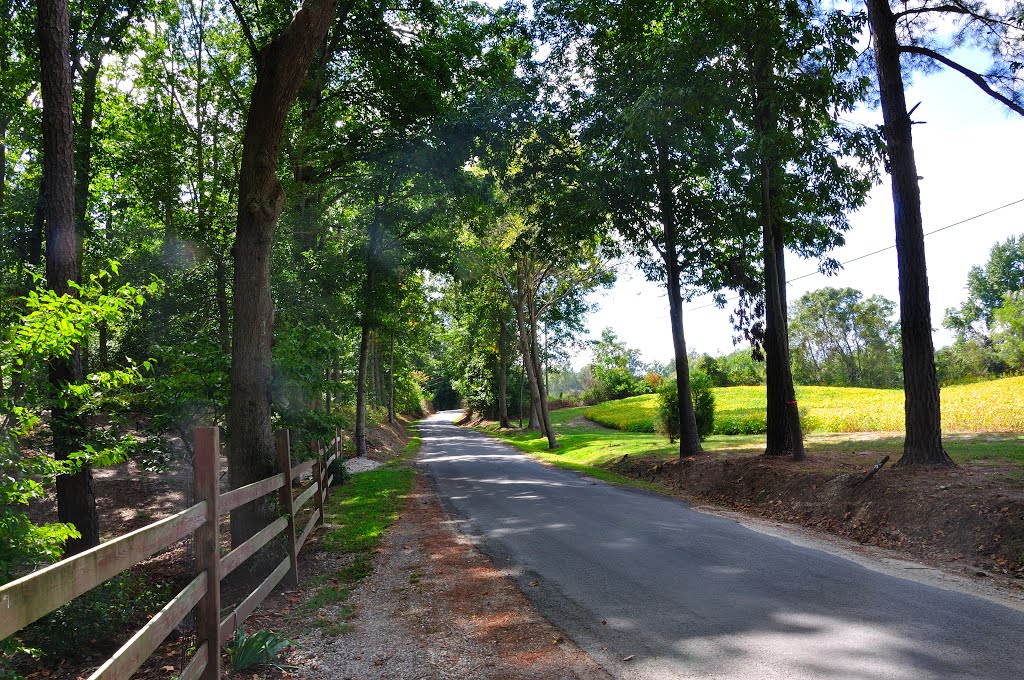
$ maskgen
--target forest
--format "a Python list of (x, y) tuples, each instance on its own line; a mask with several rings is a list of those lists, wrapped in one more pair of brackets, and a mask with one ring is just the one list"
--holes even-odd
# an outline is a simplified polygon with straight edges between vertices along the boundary
[[(805, 452), (797, 385), (904, 388), (900, 466), (953, 466), (943, 442), (940, 384), (1024, 371), (1024, 236), (999, 244), (970, 274), (968, 299), (944, 317), (957, 342), (937, 352), (933, 344), (920, 193), (905, 86), (914, 73), (957, 71), (1011, 116), (1024, 116), (1024, 5), (1017, 0), (874, 0), (842, 6), (813, 0), (654, 0), (645, 2), (416, 0), (384, 4), (355, 0), (0, 0), (0, 497), (0, 583), (100, 544), (103, 525), (92, 484), (95, 471), (130, 460), (155, 471), (193, 459), (195, 427), (222, 426), (228, 490), (262, 480), (275, 472), (274, 430), (288, 427), (294, 441), (328, 441), (339, 428), (350, 434), (350, 454), (365, 457), (374, 428), (461, 406), (509, 428), (514, 420), (539, 431), (550, 451), (560, 446), (552, 407), (603, 401), (671, 387), (680, 458), (703, 452), (696, 395), (712, 386), (765, 384), (765, 456), (803, 459)], [(595, 289), (609, 288), (625, 266), (636, 266), (667, 293), (674, 354), (666, 366), (644, 366), (608, 331), (597, 344), (587, 384), (561, 387), (556, 371), (579, 345)], [(871, 186), (892, 185), (900, 299), (866, 298), (857, 290), (828, 288), (788, 301), (787, 264), (808, 258), (825, 273), (841, 266), (831, 257)], [(728, 361), (688, 352), (682, 311), (687, 300), (715, 293), (744, 343)], [(230, 514), (230, 541), (238, 547), (274, 518), (273, 504), (253, 502)], [(880, 125), (852, 124), (846, 114), (863, 105), (880, 109)], [(975, 71), (955, 58), (964, 46), (986, 55), (986, 68)], [(27, 509), (50, 494), (57, 514), (41, 519)], [(561, 392), (593, 390), (582, 402)]]

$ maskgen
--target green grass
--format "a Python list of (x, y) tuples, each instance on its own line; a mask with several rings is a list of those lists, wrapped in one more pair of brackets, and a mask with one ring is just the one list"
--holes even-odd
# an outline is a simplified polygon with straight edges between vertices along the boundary
[(321, 546), (328, 551), (351, 554), (369, 552), (375, 547), (381, 535), (397, 518), (406, 494), (411, 489), (415, 473), (412, 468), (396, 465), (389, 465), (378, 469), (353, 475), (350, 481), (333, 491), (325, 507), (326, 523), (333, 525), (321, 540)]
[[(678, 455), (677, 445), (668, 443), (666, 438), (652, 433), (606, 429), (587, 421), (594, 408), (581, 407), (555, 411), (551, 414), (560, 447), (553, 451), (547, 449), (547, 441), (535, 430), (499, 430), (493, 425), (480, 428), (506, 440), (521, 450), (558, 467), (582, 472), (606, 481), (657, 489), (652, 485), (637, 482), (605, 469), (624, 455), (670, 459)], [(903, 436), (893, 432), (871, 433), (819, 433), (808, 434), (805, 443), (809, 454), (829, 455), (874, 463), (875, 459), (887, 454), (897, 459), (902, 452)], [(999, 434), (992, 436), (960, 433), (946, 435), (944, 442), (949, 455), (960, 464), (965, 462), (1024, 465), (1024, 434)], [(704, 442), (704, 449), (720, 456), (743, 455), (756, 455), (764, 452), (765, 438), (763, 434), (747, 435), (713, 435)], [(618, 414), (614, 422), (626, 422), (630, 411), (643, 412), (644, 405), (653, 397), (636, 397), (600, 405), (607, 407), (605, 413)], [(640, 422), (643, 416), (637, 416), (633, 422)]]
[(403, 461), (408, 460), (416, 457), (422, 444), (422, 439), (416, 422), (410, 422), (406, 426), (410, 434), (410, 440), (406, 443), (401, 456), (396, 460)]
[[(401, 463), (417, 454), (420, 440), (414, 426), (410, 426), (414, 434), (401, 456), (379, 469), (355, 474), (343, 485), (333, 487), (324, 508), (325, 522), (329, 527), (320, 541), (320, 547), (325, 551), (352, 556), (352, 561), (344, 568), (334, 573), (320, 575), (316, 582), (316, 590), (299, 607), (298, 611), (308, 618), (328, 606), (345, 604), (355, 584), (372, 572), (372, 553), (386, 530), (397, 519), (415, 479), (415, 470)], [(312, 624), (321, 628), (325, 634), (336, 637), (353, 629), (352, 623), (345, 623), (356, 615), (350, 607), (340, 606), (331, 618), (314, 618)]]
[[(797, 387), (797, 398), (806, 432), (896, 432), (903, 430), (903, 391), (899, 390), (829, 387)], [(944, 431), (951, 432), (1024, 433), (1024, 376), (943, 388), (941, 394)], [(766, 395), (764, 386), (714, 388), (716, 402), (715, 434), (722, 435), (764, 433), (766, 425)], [(655, 432), (657, 395), (643, 395), (596, 405), (585, 410), (585, 417), (599, 424), (626, 432)]]

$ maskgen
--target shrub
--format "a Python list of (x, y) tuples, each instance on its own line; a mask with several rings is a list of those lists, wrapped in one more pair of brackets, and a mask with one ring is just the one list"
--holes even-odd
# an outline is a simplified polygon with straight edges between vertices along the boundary
[(332, 462), (328, 468), (327, 478), (329, 479), (333, 476), (332, 486), (339, 486), (344, 484), (350, 479), (351, 475), (348, 469), (345, 465), (345, 460), (343, 456), (339, 456)]
[[(691, 372), (690, 381), (691, 395), (693, 402), (698, 433), (702, 441), (714, 432), (715, 401), (712, 389), (712, 379), (705, 373), (699, 370)], [(679, 436), (680, 427), (677, 382), (673, 380), (664, 382), (658, 392), (658, 409), (656, 421), (656, 428), (659, 433), (668, 435), (671, 443)]]
[(122, 637), (126, 631), (140, 628), (172, 597), (173, 583), (151, 583), (140, 575), (129, 572), (115, 577), (66, 604), (24, 629), (18, 636), (23, 644), (39, 650), (44, 661), (53, 661), (59, 659), (77, 658), (94, 650), (96, 646)]
[(714, 432), (715, 404), (715, 398), (712, 390), (713, 386), (712, 380), (708, 374), (701, 371), (692, 371), (690, 377), (691, 394), (694, 406), (697, 429), (702, 441)]
[(679, 413), (677, 384), (675, 380), (664, 380), (658, 390), (658, 407), (656, 421), (656, 427), (659, 434), (667, 435), (671, 444), (679, 434)]

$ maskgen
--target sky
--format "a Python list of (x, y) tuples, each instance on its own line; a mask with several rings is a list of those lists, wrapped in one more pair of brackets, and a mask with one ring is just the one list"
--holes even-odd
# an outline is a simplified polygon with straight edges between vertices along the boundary
[[(1024, 119), (992, 99), (961, 75), (947, 70), (926, 76), (916, 75), (907, 92), (908, 107), (922, 102), (912, 118), (926, 123), (912, 128), (922, 195), (922, 209), (926, 233), (1024, 198)], [(992, 246), (1010, 236), (1024, 234), (1024, 202), (925, 238), (935, 344), (938, 348), (952, 342), (952, 335), (942, 327), (943, 312), (965, 300), (968, 269), (985, 262)], [(630, 347), (640, 350), (645, 361), (668, 361), (673, 355), (666, 294), (660, 284), (647, 282), (639, 271), (627, 264), (621, 268), (614, 288), (591, 294), (590, 299), (600, 308), (588, 318), (589, 337), (596, 338), (608, 326)], [(895, 233), (890, 182), (885, 174), (881, 183), (873, 188), (864, 207), (848, 217), (852, 228), (846, 233), (846, 245), (829, 253), (840, 262), (895, 244)], [(899, 302), (895, 249), (847, 265), (835, 276), (814, 275), (788, 283), (788, 297), (792, 301), (808, 291), (827, 286), (857, 288), (867, 297), (876, 293)], [(711, 296), (702, 296), (683, 306), (687, 349), (716, 356), (746, 345), (734, 346), (728, 310), (709, 306)], [(817, 270), (817, 261), (805, 260), (787, 250), (786, 271), (790, 280)], [(881, 110), (861, 110), (851, 119), (880, 125)], [(586, 349), (571, 359), (577, 369), (591, 359)]]

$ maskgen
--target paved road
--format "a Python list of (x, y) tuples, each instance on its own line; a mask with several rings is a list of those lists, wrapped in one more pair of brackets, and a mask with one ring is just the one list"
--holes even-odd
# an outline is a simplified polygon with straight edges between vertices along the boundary
[(984, 599), (880, 573), (845, 558), (752, 530), (726, 518), (695, 511), (679, 501), (640, 491), (615, 487), (541, 464), (484, 435), (451, 426), (455, 413), (445, 412), (423, 422), (423, 463), (447, 507), (499, 566), (509, 569), (540, 610), (614, 675), (625, 679), (699, 678), (758, 679), (781, 678), (880, 679), (963, 678), (1024, 680), (1024, 613)]

